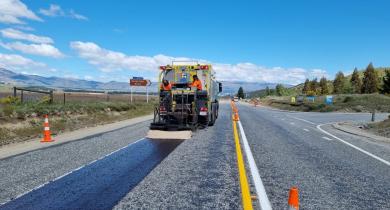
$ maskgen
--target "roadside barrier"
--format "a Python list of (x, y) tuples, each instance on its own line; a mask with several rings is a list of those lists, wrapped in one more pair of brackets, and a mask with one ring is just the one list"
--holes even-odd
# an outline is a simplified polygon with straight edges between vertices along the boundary
[(49, 123), (48, 115), (45, 115), (44, 127), (43, 136), (43, 140), (42, 138), (41, 142), (51, 142), (55, 141), (51, 138), (51, 135)]
[(290, 190), (289, 194), (288, 203), (288, 209), (291, 210), (298, 210), (299, 208), (299, 197), (298, 188), (296, 187), (292, 187)]

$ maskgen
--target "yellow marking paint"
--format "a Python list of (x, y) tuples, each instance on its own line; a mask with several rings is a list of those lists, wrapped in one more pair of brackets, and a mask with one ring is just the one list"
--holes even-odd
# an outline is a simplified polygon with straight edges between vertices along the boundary
[[(239, 173), (240, 187), (241, 185), (242, 201), (243, 209), (246, 210), (253, 210), (252, 201), (250, 193), (249, 186), (245, 169), (243, 157), (238, 135), (236, 122), (233, 119), (232, 124), (233, 122), (233, 130), (235, 142), (237, 159), (238, 169)], [(234, 115), (233, 118), (234, 119)]]

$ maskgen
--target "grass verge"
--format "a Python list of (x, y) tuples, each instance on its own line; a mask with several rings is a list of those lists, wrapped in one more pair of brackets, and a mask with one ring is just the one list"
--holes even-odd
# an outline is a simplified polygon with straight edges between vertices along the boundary
[(383, 121), (375, 123), (371, 123), (367, 125), (367, 129), (368, 131), (377, 135), (383, 136), (389, 138), (390, 138), (390, 116), (389, 114), (389, 119), (387, 119)]
[(53, 104), (32, 102), (22, 104), (17, 102), (15, 103), (0, 104), (0, 146), (11, 143), (25, 141), (32, 138), (36, 138), (42, 136), (43, 126), (43, 115), (48, 114), (50, 118), (50, 128), (53, 135), (57, 135), (63, 132), (75, 130), (82, 128), (115, 122), (153, 113), (154, 103), (136, 103), (130, 104), (122, 102), (94, 102), (82, 103), (78, 102), (63, 104)]
[(311, 112), (309, 111), (322, 112), (331, 112), (335, 111), (340, 112), (372, 112), (374, 109), (379, 112), (390, 112), (390, 97), (388, 96), (377, 94), (348, 94), (344, 95), (334, 95), (334, 102), (331, 106), (324, 103), (325, 99), (324, 97), (318, 97), (315, 102), (305, 101), (302, 103), (291, 103), (289, 97), (269, 97), (261, 100), (262, 104), (281, 109), (285, 110)]

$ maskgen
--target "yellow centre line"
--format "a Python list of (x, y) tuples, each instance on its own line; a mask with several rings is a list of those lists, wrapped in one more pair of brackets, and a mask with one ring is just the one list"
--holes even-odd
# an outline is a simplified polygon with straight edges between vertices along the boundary
[[(233, 130), (235, 142), (237, 158), (238, 167), (240, 184), (241, 188), (242, 197), (243, 209), (246, 210), (252, 210), (253, 208), (250, 193), (246, 172), (244, 164), (244, 160), (242, 154), (242, 152), (238, 135), (236, 121), (232, 120), (233, 124)], [(234, 119), (234, 115), (233, 117), (232, 119)]]

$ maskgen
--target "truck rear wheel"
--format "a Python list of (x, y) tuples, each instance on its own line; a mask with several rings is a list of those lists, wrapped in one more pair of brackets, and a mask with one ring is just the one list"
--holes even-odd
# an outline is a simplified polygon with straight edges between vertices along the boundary
[(212, 109), (209, 122), (208, 124), (209, 126), (213, 126), (215, 124), (216, 118), (216, 107), (214, 106), (212, 106)]

